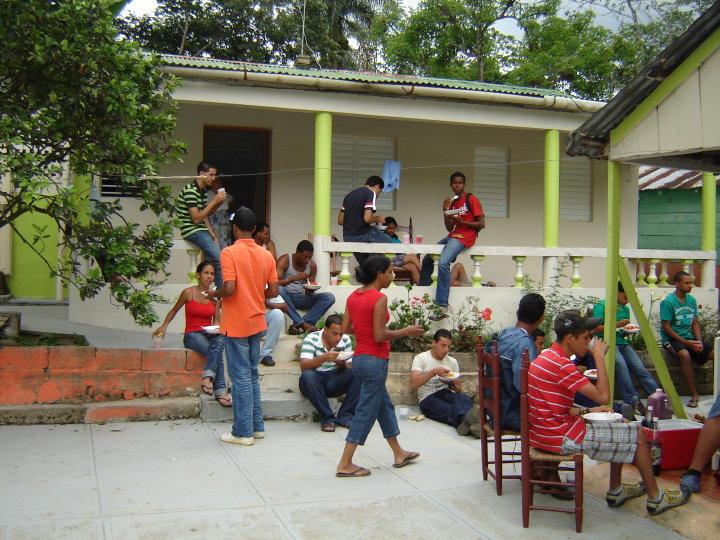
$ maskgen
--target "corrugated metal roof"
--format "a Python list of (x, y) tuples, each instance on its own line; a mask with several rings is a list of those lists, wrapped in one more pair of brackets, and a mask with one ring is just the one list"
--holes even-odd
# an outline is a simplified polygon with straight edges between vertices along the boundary
[[(641, 166), (638, 174), (639, 189), (642, 191), (647, 190), (670, 189), (687, 189), (698, 188), (702, 186), (702, 172), (695, 171), (653, 166)], [(720, 175), (715, 178), (720, 182)]]
[(496, 84), (483, 82), (405, 75), (325, 69), (304, 69), (275, 65), (208, 58), (161, 54), (160, 59), (162, 65), (170, 66), (185, 67), (237, 72), (248, 72), (285, 75), (322, 79), (340, 80), (373, 84), (384, 84), (409, 85), (431, 87), (440, 87), (452, 89), (511, 94), (541, 97), (552, 96), (572, 98), (561, 91), (509, 85)]

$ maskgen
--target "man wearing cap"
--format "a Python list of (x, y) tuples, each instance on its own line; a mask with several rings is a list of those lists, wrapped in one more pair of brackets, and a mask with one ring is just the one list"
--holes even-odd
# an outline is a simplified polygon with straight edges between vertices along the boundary
[[(611, 394), (604, 358), (608, 346), (598, 338), (591, 351), (597, 366), (597, 387), (579, 372), (570, 359), (570, 355), (583, 356), (587, 352), (593, 329), (603, 322), (600, 318), (584, 317), (577, 309), (559, 312), (553, 324), (556, 340), (551, 347), (542, 351), (528, 368), (529, 440), (531, 446), (557, 454), (583, 453), (598, 461), (611, 462), (609, 488), (605, 500), (610, 507), (619, 507), (630, 499), (647, 494), (646, 509), (652, 515), (660, 514), (670, 508), (685, 504), (690, 496), (689, 490), (661, 490), (654, 478), (648, 444), (638, 424), (610, 423), (585, 424), (583, 416), (589, 410), (573, 406), (574, 394), (579, 392), (598, 403), (607, 403)], [(629, 484), (621, 481), (622, 465), (634, 461), (643, 481)], [(592, 412), (608, 411), (608, 407), (595, 407)]]
[(251, 236), (256, 226), (256, 215), (247, 207), (239, 207), (232, 218), (233, 231), (236, 242), (222, 251), (220, 257), (224, 279), (221, 289), (208, 292), (208, 298), (223, 298), (223, 308), (221, 313), (220, 332), (226, 336), (225, 347), (228, 370), (232, 384), (233, 409), (234, 419), (231, 433), (222, 433), (221, 441), (248, 446), (254, 444), (255, 440), (264, 438), (265, 432), (261, 404), (258, 369), (260, 348), (260, 341), (266, 330), (265, 301), (278, 295), (279, 289), (275, 261), (270, 252), (255, 243)]

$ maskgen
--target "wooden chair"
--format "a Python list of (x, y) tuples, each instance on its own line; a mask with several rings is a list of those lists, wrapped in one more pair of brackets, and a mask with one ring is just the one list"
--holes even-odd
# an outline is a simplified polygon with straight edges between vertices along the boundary
[[(498, 345), (496, 340), (491, 343), (491, 354), (485, 352), (482, 342), (478, 343), (477, 350), (478, 372), (478, 392), (479, 412), (481, 431), (481, 447), (483, 480), (487, 481), (489, 475), (495, 480), (497, 496), (501, 496), (503, 479), (521, 479), (521, 475), (517, 474), (510, 475), (503, 473), (503, 464), (510, 463), (520, 463), (521, 451), (503, 451), (503, 442), (517, 442), (521, 440), (519, 433), (501, 429), (501, 362), (498, 352)], [(494, 456), (493, 461), (489, 461), (488, 448), (489, 441), (494, 444)], [(488, 413), (493, 418), (493, 426), (488, 421)]]
[[(528, 529), (530, 510), (540, 510), (574, 514), (575, 520), (576, 532), (581, 534), (583, 517), (583, 454), (561, 455), (547, 452), (530, 447), (529, 440), (529, 431), (528, 376), (529, 356), (527, 349), (523, 352), (521, 371), (521, 430), (522, 478), (522, 511), (523, 527)], [(541, 493), (552, 494), (559, 487), (567, 487), (572, 485), (575, 494), (574, 507), (555, 507), (534, 505), (533, 499), (534, 493)], [(574, 480), (563, 482), (536, 479), (533, 472), (556, 469), (556, 463), (558, 471), (574, 471)], [(564, 462), (570, 462), (575, 466), (568, 466), (558, 465)]]

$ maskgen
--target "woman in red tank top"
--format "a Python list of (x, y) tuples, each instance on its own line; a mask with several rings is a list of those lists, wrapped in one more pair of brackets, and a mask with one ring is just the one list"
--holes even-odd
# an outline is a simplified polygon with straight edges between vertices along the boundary
[(224, 337), (220, 334), (206, 331), (203, 327), (213, 326), (219, 319), (220, 303), (209, 300), (205, 294), (214, 284), (215, 269), (211, 263), (204, 261), (197, 268), (198, 285), (184, 289), (162, 324), (153, 334), (154, 338), (164, 338), (168, 326), (180, 309), (184, 307), (186, 320), (183, 343), (185, 347), (206, 357), (206, 365), (203, 373), (202, 386), (203, 393), (214, 395), (220, 404), (227, 407), (232, 407), (232, 400), (225, 381), (223, 356), (224, 344)]
[(353, 292), (347, 299), (342, 329), (343, 333), (354, 333), (356, 337), (355, 353), (352, 363), (352, 370), (361, 383), (360, 393), (354, 416), (350, 426), (342, 456), (336, 470), (336, 477), (357, 477), (370, 475), (370, 470), (356, 465), (352, 461), (357, 445), (363, 445), (376, 419), (380, 424), (383, 434), (394, 454), (394, 467), (402, 467), (418, 457), (418, 453), (404, 450), (396, 439), (399, 432), (395, 410), (385, 385), (388, 373), (388, 361), (390, 350), (390, 341), (407, 336), (421, 336), (425, 330), (420, 326), (412, 326), (395, 330), (388, 329), (386, 325), (389, 319), (386, 296), (379, 291), (391, 285), (394, 277), (390, 260), (384, 256), (372, 255), (356, 270), (356, 278), (363, 286)]

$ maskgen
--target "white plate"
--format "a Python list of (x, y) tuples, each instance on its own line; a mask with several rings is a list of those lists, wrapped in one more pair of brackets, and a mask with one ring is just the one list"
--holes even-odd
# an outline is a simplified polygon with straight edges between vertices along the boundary
[(640, 331), (640, 327), (638, 325), (630, 324), (623, 327), (620, 329), (624, 331), (624, 332), (629, 333), (637, 333)]
[(589, 369), (584, 372), (584, 376), (585, 376), (591, 379), (597, 379), (597, 369)]
[(457, 380), (460, 376), (459, 374), (455, 374), (455, 376), (453, 377), (444, 377), (438, 376), (438, 379), (443, 382), (448, 383)]
[(218, 325), (210, 325), (208, 326), (203, 326), (202, 328), (206, 333), (215, 334), (219, 334), (220, 332), (220, 326)]
[(591, 423), (615, 423), (622, 422), (623, 418), (621, 414), (613, 412), (592, 412), (584, 415), (583, 418), (587, 421)]
[(376, 224), (378, 223), (374, 224), (375, 225), (373, 226), (379, 230), (384, 231), (387, 227), (386, 225), (382, 224)]
[(321, 288), (321, 285), (317, 284), (309, 284), (307, 283), (303, 285), (304, 289), (308, 290), (313, 291), (317, 290)]
[(458, 215), (463, 213), (463, 209), (451, 209), (443, 211), (445, 212), (443, 213), (448, 216)]
[(343, 361), (347, 361), (351, 359), (354, 355), (354, 351), (348, 351), (346, 352), (342, 352), (338, 355), (337, 359)]

